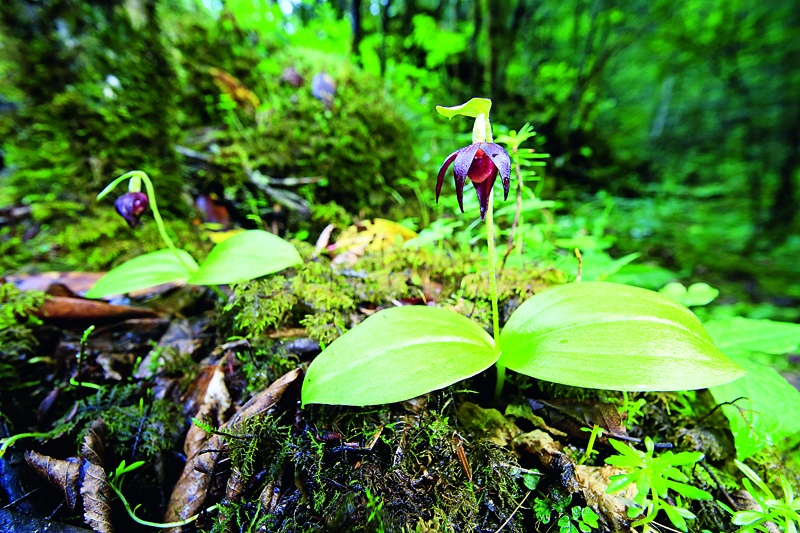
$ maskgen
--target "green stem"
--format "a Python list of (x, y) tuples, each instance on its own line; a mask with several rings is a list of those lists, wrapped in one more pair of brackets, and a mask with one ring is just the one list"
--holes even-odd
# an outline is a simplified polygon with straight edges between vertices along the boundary
[(22, 433), (14, 435), (0, 440), (2, 442), (2, 446), (0, 446), (0, 459), (4, 456), (8, 448), (14, 445), (15, 442), (23, 438), (49, 438), (53, 436), (52, 433), (40, 433), (34, 432), (32, 433)]
[[(109, 483), (109, 485), (116, 493), (123, 503), (130, 517), (136, 522), (142, 525), (159, 529), (179, 527), (186, 525), (196, 520), (200, 515), (199, 513), (193, 516), (181, 521), (162, 523), (151, 522), (146, 520), (141, 519), (135, 515), (135, 510), (132, 510), (128, 502), (122, 493), (113, 483)], [(218, 503), (208, 508), (205, 512), (211, 512), (219, 507)]]
[[(489, 194), (486, 218), (487, 232), (488, 258), (488, 265), (492, 310), (493, 332), (494, 336), (495, 352), (498, 356), (501, 352), (497, 289), (496, 276), (495, 241), (493, 218), (493, 189)], [(497, 378), (495, 390), (495, 401), (500, 397), (505, 379), (505, 367), (496, 363), (497, 374)]]
[(227, 301), (228, 297), (217, 285), (208, 285), (209, 288), (223, 301)]
[(188, 271), (193, 272), (196, 270), (188, 265), (180, 255), (175, 245), (167, 233), (166, 228), (157, 206), (156, 198), (151, 180), (149, 178), (144, 172), (138, 171), (133, 172), (141, 172), (141, 177), (144, 182), (146, 188), (151, 209), (158, 228), (159, 233), (162, 239), (165, 243), (173, 252), (180, 262)]

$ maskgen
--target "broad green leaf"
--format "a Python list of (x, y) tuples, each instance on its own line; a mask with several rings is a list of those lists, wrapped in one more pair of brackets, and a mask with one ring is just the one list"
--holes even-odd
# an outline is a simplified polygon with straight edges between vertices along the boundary
[(752, 361), (740, 353), (731, 352), (729, 356), (747, 370), (747, 375), (742, 380), (710, 388), (710, 392), (718, 403), (731, 402), (739, 398), (746, 398), (735, 403), (742, 411), (731, 405), (724, 405), (722, 409), (730, 423), (737, 452), (737, 458), (743, 460), (753, 455), (765, 446), (771, 446), (783, 438), (800, 432), (800, 419), (796, 415), (797, 406), (800, 405), (800, 392), (785, 380), (778, 372), (771, 368)]
[(719, 403), (732, 401), (741, 397), (747, 398), (736, 403), (744, 412), (731, 405), (723, 406), (723, 411), (730, 422), (739, 460), (750, 457), (763, 447), (773, 445), (779, 440), (800, 431), (800, 420), (795, 415), (795, 411), (800, 402), (800, 393), (776, 371), (751, 359), (749, 355), (755, 352), (779, 355), (797, 350), (800, 345), (800, 325), (766, 320), (757, 320), (738, 317), (724, 320), (711, 321), (706, 324), (708, 332), (726, 354), (749, 371), (746, 377), (736, 382), (711, 388), (710, 392)]
[(786, 323), (767, 320), (759, 320), (737, 317), (732, 319), (710, 321), (705, 324), (707, 331), (720, 349), (727, 354), (751, 352), (761, 352), (780, 355), (797, 350), (800, 345), (800, 324)]
[(206, 260), (188, 281), (188, 283), (202, 285), (228, 284), (240, 281), (246, 281), (279, 271), (302, 262), (301, 258), (295, 247), (286, 241), (270, 233), (260, 230), (249, 230), (231, 237), (217, 245), (210, 252)]
[(457, 115), (476, 117), (481, 114), (488, 116), (491, 108), (492, 102), (490, 99), (482, 98), (473, 98), (465, 103), (458, 106), (448, 107), (440, 106), (436, 106), (436, 110), (442, 115), (450, 119)]
[(98, 298), (109, 295), (122, 294), (170, 282), (187, 280), (198, 267), (194, 259), (186, 251), (176, 250), (183, 262), (179, 260), (174, 251), (170, 249), (165, 249), (139, 256), (118, 266), (110, 271), (97, 282), (85, 295), (89, 298)]
[(497, 359), (492, 338), (480, 326), (463, 316), (449, 310), (422, 306), (406, 306), (380, 311), (336, 340), (312, 362), (304, 380), (302, 394), (303, 404), (313, 403), (351, 405), (372, 405), (402, 401), (442, 388), (477, 374), (493, 365)]
[(545, 380), (575, 386), (616, 390), (685, 390), (709, 387), (737, 379), (744, 373), (743, 369), (726, 357), (717, 349), (699, 321), (690, 311), (664, 296), (648, 290), (608, 282), (581, 282), (558, 286), (536, 295), (520, 306), (502, 330), (500, 346), (503, 354), (498, 363), (517, 372)]

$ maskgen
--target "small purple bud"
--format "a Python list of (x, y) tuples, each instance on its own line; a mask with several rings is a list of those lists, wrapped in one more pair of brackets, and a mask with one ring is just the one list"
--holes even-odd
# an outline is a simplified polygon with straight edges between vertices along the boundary
[(139, 222), (141, 215), (146, 211), (149, 206), (149, 200), (146, 194), (142, 192), (127, 192), (115, 201), (115, 207), (118, 213), (124, 218), (131, 228), (134, 228)]

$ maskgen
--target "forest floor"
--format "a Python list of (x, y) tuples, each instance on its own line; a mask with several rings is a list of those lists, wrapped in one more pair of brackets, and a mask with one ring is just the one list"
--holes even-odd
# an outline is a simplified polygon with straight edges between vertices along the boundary
[[(42, 323), (30, 325), (39, 345), (5, 364), (2, 410), (6, 435), (30, 434), (13, 442), (0, 461), (6, 499), (0, 523), (13, 525), (15, 531), (34, 531), (46, 524), (59, 524), (60, 531), (142, 529), (125, 509), (135, 509), (137, 519), (157, 523), (197, 519), (173, 530), (196, 531), (628, 531), (640, 511), (628, 512), (638, 492), (633, 484), (614, 494), (606, 493), (611, 477), (625, 472), (604, 460), (618, 454), (608, 437), (644, 450), (647, 437), (678, 451), (702, 452), (704, 459), (685, 470), (686, 482), (713, 495), (713, 501), (667, 499), (673, 506), (694, 514), (691, 530), (731, 531), (730, 517), (715, 501), (742, 508), (734, 493), (738, 483), (732, 464), (735, 453), (728, 423), (707, 391), (631, 394), (554, 385), (511, 373), (501, 398), (494, 399), (494, 369), (445, 389), (405, 402), (359, 408), (301, 404), (300, 393), (304, 371), (326, 343), (379, 309), (399, 305), (435, 305), (456, 310), (489, 328), (488, 299), (479, 296), (487, 274), (475, 273), (468, 258), (389, 248), (338, 266), (304, 248), (306, 264), (263, 281), (237, 285), (227, 291), (228, 303), (206, 288), (173, 285), (105, 302), (80, 298), (98, 277), (77, 273), (21, 276), (7, 279), (21, 288), (43, 290), (50, 296), (34, 303)], [(566, 279), (562, 273), (537, 265), (524, 269), (505, 268), (499, 278), (502, 319), (528, 297)], [(7, 292), (3, 303), (21, 308), (26, 292)], [(669, 513), (660, 512), (652, 523), (671, 528)]]

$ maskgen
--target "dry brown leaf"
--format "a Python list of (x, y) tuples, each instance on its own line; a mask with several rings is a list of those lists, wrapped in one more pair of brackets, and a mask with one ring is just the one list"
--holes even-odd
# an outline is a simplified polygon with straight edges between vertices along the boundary
[(151, 310), (128, 306), (112, 305), (105, 302), (76, 298), (56, 296), (49, 298), (35, 314), (39, 318), (49, 322), (79, 321), (104, 322), (117, 321), (130, 318), (140, 318), (157, 317), (158, 313)]
[[(184, 520), (196, 514), (201, 510), (208, 490), (211, 474), (213, 472), (223, 444), (221, 437), (217, 435), (208, 436), (204, 444), (198, 447), (199, 436), (195, 433), (192, 438), (196, 441), (189, 445), (198, 451), (188, 458), (181, 475), (173, 490), (163, 521), (168, 522)], [(276, 404), (290, 385), (296, 381), (301, 374), (301, 369), (298, 368), (284, 375), (249, 401), (224, 425), (222, 429), (231, 429), (251, 417), (262, 413)], [(165, 530), (173, 533), (179, 533), (183, 528), (178, 527)]]
[(254, 93), (245, 87), (239, 79), (224, 71), (214, 67), (212, 67), (207, 70), (211, 75), (215, 84), (220, 91), (228, 95), (239, 105), (245, 109), (253, 111), (260, 106), (260, 102)]
[(33, 290), (47, 291), (54, 284), (58, 284), (66, 286), (69, 290), (76, 294), (84, 293), (93, 287), (98, 280), (106, 274), (103, 272), (61, 272), (52, 271), (43, 273), (12, 275), (6, 277), (7, 281), (16, 285), (22, 291)]
[[(187, 519), (196, 514), (202, 509), (212, 473), (222, 446), (222, 439), (217, 435), (213, 435), (206, 439), (205, 444), (192, 456), (188, 458), (181, 475), (173, 490), (163, 521), (168, 523)], [(176, 533), (182, 531), (182, 526), (163, 530)]]
[(61, 460), (42, 455), (34, 451), (29, 451), (25, 453), (25, 459), (32, 468), (36, 472), (43, 477), (54, 486), (64, 492), (65, 499), (70, 508), (74, 510), (77, 503), (79, 492), (79, 486), (81, 466), (77, 458)]
[(590, 433), (581, 428), (591, 428), (596, 424), (604, 430), (604, 435), (597, 440), (605, 445), (609, 442), (606, 434), (610, 434), (623, 437), (627, 436), (627, 431), (623, 423), (621, 415), (615, 405), (603, 403), (595, 403), (576, 400), (553, 400), (549, 402), (543, 402), (551, 413), (558, 413), (563, 417), (554, 421), (558, 415), (551, 416), (551, 425), (555, 426), (572, 436), (585, 440), (589, 439)]
[(85, 461), (83, 477), (80, 492), (83, 499), (84, 511), (84, 521), (99, 533), (113, 533), (114, 529), (111, 523), (111, 509), (109, 504), (111, 497), (111, 489), (103, 466), (104, 448), (103, 440), (106, 428), (105, 423), (101, 420), (97, 420), (92, 425), (83, 442), (81, 455)]
[(280, 399), (289, 386), (293, 384), (301, 375), (301, 370), (297, 368), (284, 375), (273, 383), (265, 390), (259, 393), (245, 404), (231, 419), (225, 426), (227, 428), (235, 427), (248, 418), (261, 413), (274, 406)]
[(220, 365), (216, 365), (215, 370), (209, 382), (203, 399), (203, 403), (213, 405), (220, 418), (227, 412), (231, 405), (231, 399), (224, 381), (225, 376)]
[(518, 452), (530, 453), (536, 456), (544, 467), (558, 473), (562, 486), (572, 493), (577, 492), (579, 488), (574, 471), (575, 464), (568, 456), (562, 453), (560, 445), (546, 432), (539, 430), (534, 431), (517, 436), (513, 442), (513, 448)]
[(623, 470), (610, 465), (599, 467), (580, 465), (575, 465), (575, 475), (587, 505), (598, 514), (607, 527), (613, 531), (620, 531), (625, 532), (632, 531), (627, 514), (628, 506), (623, 498), (629, 501), (635, 497), (636, 493), (635, 484), (631, 484), (622, 491), (612, 494), (606, 494), (610, 476), (624, 474)]

